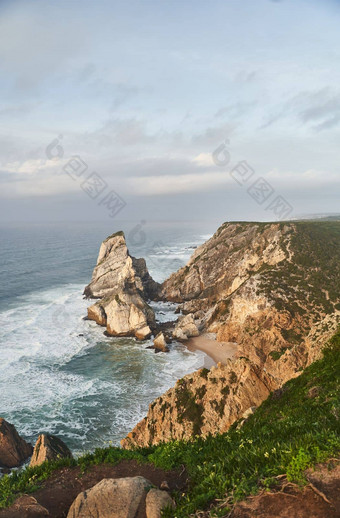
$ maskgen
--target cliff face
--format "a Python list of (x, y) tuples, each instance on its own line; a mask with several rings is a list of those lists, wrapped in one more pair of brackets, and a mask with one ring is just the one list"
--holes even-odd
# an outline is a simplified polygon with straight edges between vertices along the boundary
[(107, 333), (114, 336), (135, 336), (141, 339), (149, 337), (155, 326), (155, 318), (153, 310), (145, 301), (156, 296), (159, 290), (159, 286), (149, 275), (144, 259), (137, 259), (130, 256), (126, 244), (123, 232), (119, 232), (107, 238), (101, 245), (96, 267), (94, 269), (91, 282), (84, 290), (84, 296), (91, 298), (99, 298), (100, 300), (88, 308), (88, 318), (95, 321), (98, 325), (106, 326)]
[[(223, 432), (248, 409), (261, 403), (272, 390), (279, 388), (287, 380), (300, 374), (305, 367), (320, 356), (322, 346), (337, 328), (340, 312), (340, 224), (336, 222), (298, 222), (270, 224), (248, 223), (229, 223), (222, 225), (210, 240), (197, 249), (187, 265), (162, 284), (162, 298), (181, 303), (182, 312), (187, 314), (198, 330), (216, 333), (217, 341), (234, 342), (238, 345), (236, 359), (212, 369), (203, 380), (199, 373), (187, 376), (174, 388), (150, 405), (147, 417), (121, 442), (124, 447), (154, 444), (165, 440), (187, 438), (194, 434), (208, 435)], [(178, 337), (181, 331), (181, 322), (177, 330)]]
[(137, 445), (144, 446), (177, 439), (188, 439), (194, 436), (222, 433), (228, 430), (231, 424), (246, 412), (259, 405), (270, 393), (277, 386), (271, 376), (254, 364), (245, 359), (239, 359), (235, 361), (228, 360), (226, 364), (219, 364), (209, 370), (202, 369), (179, 380), (175, 386), (151, 404), (147, 415), (121, 443), (122, 447), (129, 448)]

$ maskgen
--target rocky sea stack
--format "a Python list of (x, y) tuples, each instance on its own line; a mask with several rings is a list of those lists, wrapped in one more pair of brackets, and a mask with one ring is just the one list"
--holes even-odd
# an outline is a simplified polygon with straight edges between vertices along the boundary
[(139, 339), (149, 338), (155, 329), (155, 316), (153, 310), (148, 304), (148, 300), (157, 298), (160, 287), (150, 276), (144, 259), (136, 259), (129, 254), (126, 243), (124, 233), (120, 231), (108, 237), (101, 245), (97, 262), (90, 284), (84, 289), (84, 295), (88, 298), (96, 298), (100, 300), (88, 308), (88, 318), (95, 321), (100, 325), (105, 326), (108, 334), (114, 336), (134, 336)]

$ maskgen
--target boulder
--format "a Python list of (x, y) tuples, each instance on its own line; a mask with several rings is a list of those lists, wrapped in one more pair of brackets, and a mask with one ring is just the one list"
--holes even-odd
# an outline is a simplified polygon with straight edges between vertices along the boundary
[(104, 309), (101, 305), (97, 303), (98, 304), (94, 304), (88, 308), (87, 313), (88, 319), (93, 320), (99, 325), (104, 326), (106, 326), (107, 320), (106, 314)]
[(141, 336), (141, 330), (144, 329), (143, 334), (146, 330), (144, 328), (149, 328), (154, 329), (155, 325), (155, 316), (153, 310), (145, 301), (137, 290), (128, 292), (121, 292), (109, 297), (106, 297), (88, 308), (88, 318), (95, 320), (99, 324), (98, 319), (94, 318), (93, 315), (105, 315), (103, 322), (105, 321), (107, 334), (113, 336)]
[(159, 351), (165, 352), (169, 352), (169, 348), (167, 345), (166, 339), (163, 332), (161, 332), (157, 334), (153, 341), (155, 349)]
[(14, 505), (15, 512), (21, 514), (15, 514), (15, 516), (20, 516), (20, 518), (33, 518), (46, 517), (50, 516), (49, 512), (46, 508), (39, 504), (37, 500), (32, 496), (27, 495), (23, 495), (17, 499)]
[(46, 434), (41, 434), (36, 442), (30, 464), (30, 467), (38, 466), (44, 462), (50, 460), (56, 460), (60, 458), (68, 457), (72, 457), (72, 453), (63, 441), (57, 437), (52, 435)]
[(183, 329), (178, 328), (173, 331), (173, 338), (179, 340), (179, 341), (183, 341), (188, 340), (188, 336), (181, 330)]
[(66, 518), (135, 518), (141, 505), (144, 501), (147, 493), (153, 484), (141, 476), (136, 477), (113, 479), (103, 479), (93, 487), (79, 494), (71, 506)]
[(27, 458), (31, 456), (33, 450), (33, 446), (20, 437), (13, 425), (9, 423), (4, 419), (0, 417), (0, 466), (6, 468), (11, 468), (20, 466)]
[(175, 329), (173, 333), (173, 337), (179, 340), (187, 340), (188, 338), (197, 336), (200, 334), (194, 318), (193, 314), (189, 314), (180, 318), (177, 323)]
[(152, 332), (149, 326), (146, 326), (140, 329), (135, 332), (135, 335), (138, 340), (145, 340), (151, 337)]
[(172, 499), (169, 494), (165, 491), (152, 488), (148, 493), (146, 497), (146, 518), (162, 518), (162, 511), (166, 509), (166, 508), (170, 508), (174, 509), (175, 507), (174, 501)]

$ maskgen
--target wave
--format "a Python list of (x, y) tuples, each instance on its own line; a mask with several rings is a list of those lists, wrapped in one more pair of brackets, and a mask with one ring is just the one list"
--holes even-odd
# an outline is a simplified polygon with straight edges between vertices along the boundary
[[(202, 366), (204, 361), (204, 353), (187, 351), (181, 344), (174, 344), (170, 354), (157, 354), (147, 348), (151, 341), (141, 343), (131, 338), (112, 338), (103, 335), (103, 328), (83, 319), (89, 302), (82, 298), (83, 284), (66, 284), (55, 288), (38, 291), (22, 297), (17, 307), (0, 312), (0, 415), (13, 423), (24, 437), (31, 441), (36, 440), (38, 433), (45, 432), (56, 434), (66, 441), (76, 455), (112, 441), (116, 445), (146, 413), (150, 402), (172, 386), (178, 378)], [(174, 312), (176, 305), (168, 303), (153, 303), (159, 321), (175, 319)]]

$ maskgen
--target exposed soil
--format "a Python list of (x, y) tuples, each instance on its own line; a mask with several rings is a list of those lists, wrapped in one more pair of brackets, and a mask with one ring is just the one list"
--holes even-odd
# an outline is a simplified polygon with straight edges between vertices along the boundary
[[(172, 471), (166, 472), (149, 464), (139, 464), (135, 461), (129, 461), (125, 460), (114, 466), (103, 464), (90, 467), (82, 474), (79, 468), (65, 468), (58, 470), (47, 480), (43, 484), (39, 490), (33, 493), (30, 493), (29, 497), (19, 499), (10, 507), (6, 509), (0, 510), (0, 518), (40, 518), (47, 515), (51, 518), (65, 518), (71, 505), (79, 493), (92, 487), (105, 478), (115, 478), (141, 476), (145, 477), (158, 488), (164, 480), (168, 483), (170, 491), (181, 490), (185, 488), (187, 481), (187, 476), (184, 470), (182, 472)], [(36, 505), (28, 505), (34, 500), (49, 512), (49, 514), (43, 514), (43, 511)], [(138, 518), (145, 518), (145, 508), (139, 511)]]
[(236, 506), (230, 516), (230, 518), (319, 518), (340, 518), (340, 463), (329, 470), (327, 466), (321, 466), (315, 471), (307, 470), (307, 480), (311, 483), (302, 489), (283, 480), (279, 491), (271, 493), (263, 493), (250, 498), (241, 503)]

